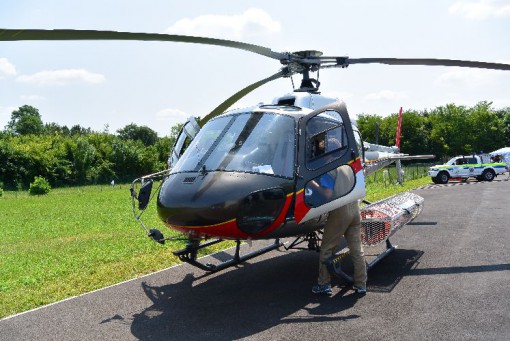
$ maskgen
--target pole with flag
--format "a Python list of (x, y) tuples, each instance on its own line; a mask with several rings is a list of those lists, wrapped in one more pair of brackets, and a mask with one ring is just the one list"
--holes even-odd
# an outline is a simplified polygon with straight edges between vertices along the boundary
[[(397, 127), (396, 140), (395, 144), (399, 151), (400, 152), (401, 129), (402, 122), (402, 118), (403, 110), (401, 106), (399, 111)], [(396, 161), (397, 175), (398, 183), (402, 185), (403, 183), (403, 171), (400, 159)]]
[(397, 128), (396, 137), (396, 141), (395, 143), (396, 147), (400, 149), (401, 130), (402, 120), (402, 118), (403, 110), (401, 106), (399, 111)]

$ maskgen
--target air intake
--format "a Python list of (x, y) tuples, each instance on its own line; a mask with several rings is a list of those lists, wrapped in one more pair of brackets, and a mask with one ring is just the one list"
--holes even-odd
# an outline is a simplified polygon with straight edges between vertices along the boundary
[(186, 177), (185, 179), (184, 177), (183, 183), (186, 183), (190, 184), (194, 182), (196, 178), (197, 177)]

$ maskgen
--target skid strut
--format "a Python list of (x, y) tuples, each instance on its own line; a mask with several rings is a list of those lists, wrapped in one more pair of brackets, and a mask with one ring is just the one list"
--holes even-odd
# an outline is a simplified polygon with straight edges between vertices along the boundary
[(184, 249), (172, 253), (177, 256), (178, 256), (181, 261), (188, 263), (205, 271), (214, 272), (219, 271), (231, 266), (237, 265), (245, 261), (263, 254), (278, 248), (283, 245), (278, 238), (271, 244), (244, 255), (240, 255), (240, 251), (241, 241), (237, 240), (234, 254), (232, 258), (218, 264), (202, 263), (197, 260), (197, 256), (198, 250), (223, 241), (220, 239), (216, 239), (204, 243), (200, 243), (200, 240), (190, 240)]
[[(285, 246), (283, 247), (287, 250), (292, 249), (302, 249), (315, 251), (319, 252), (320, 250), (320, 246), (321, 236), (322, 232), (318, 231), (314, 231), (314, 232), (307, 233), (306, 235), (302, 235), (297, 237), (289, 246)], [(306, 248), (297, 246), (301, 244), (306, 242), (307, 243), (307, 247)]]
[[(341, 264), (342, 259), (348, 255), (349, 255), (349, 251), (344, 249), (334, 255), (328, 260), (325, 263), (329, 272), (333, 275), (335, 274), (341, 277), (350, 283), (353, 283), (353, 278), (342, 270)], [(392, 245), (389, 239), (386, 239), (386, 249), (381, 253), (377, 257), (367, 264), (367, 271), (369, 271), (378, 263), (384, 258), (393, 252), (399, 246), (395, 245)]]

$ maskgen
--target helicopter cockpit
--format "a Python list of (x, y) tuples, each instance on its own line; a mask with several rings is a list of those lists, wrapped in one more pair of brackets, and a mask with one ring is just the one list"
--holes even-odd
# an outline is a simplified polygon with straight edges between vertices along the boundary
[(186, 172), (230, 171), (237, 172), (260, 173), (281, 177), (292, 178), (293, 174), (295, 158), (295, 127), (296, 123), (293, 117), (274, 113), (269, 111), (245, 111), (222, 116), (210, 121), (203, 127), (171, 170), (170, 174)]
[[(157, 209), (159, 217), (169, 228), (183, 233), (195, 242), (215, 236), (224, 239), (269, 239), (295, 235), (297, 228), (302, 235), (314, 231), (332, 209), (361, 198), (365, 195), (364, 177), (352, 126), (345, 105), (341, 102), (334, 102), (316, 110), (291, 104), (282, 105), (275, 103), (230, 111), (208, 120), (200, 130), (193, 117), (184, 125), (172, 151), (168, 170), (143, 179), (143, 188), (162, 173), (162, 180), (157, 199)], [(150, 237), (160, 242), (163, 237), (148, 230)], [(188, 147), (181, 153), (183, 145)]]

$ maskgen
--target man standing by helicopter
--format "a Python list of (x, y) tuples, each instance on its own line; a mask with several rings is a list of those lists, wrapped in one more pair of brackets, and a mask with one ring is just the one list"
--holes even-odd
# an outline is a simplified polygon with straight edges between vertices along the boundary
[[(361, 240), (361, 218), (358, 201), (354, 201), (334, 210), (329, 213), (328, 218), (323, 233), (320, 251), (320, 262), (319, 269), (318, 284), (312, 288), (312, 292), (316, 294), (332, 294), (331, 283), (330, 285), (331, 277), (325, 262), (330, 259), (340, 246), (341, 237), (345, 236), (354, 265), (353, 288), (359, 294), (366, 294), (367, 271), (363, 248)], [(353, 174), (349, 166), (342, 166), (331, 172), (326, 173), (319, 177), (318, 181), (314, 181), (314, 186), (322, 191), (322, 195), (331, 196), (335, 193), (346, 193), (351, 188), (354, 181)], [(335, 143), (334, 139), (328, 143)]]
[(367, 273), (363, 247), (361, 243), (361, 220), (358, 202), (352, 202), (330, 212), (328, 218), (323, 234), (320, 251), (320, 262), (319, 269), (318, 284), (312, 288), (312, 292), (318, 294), (332, 294), (331, 283), (330, 285), (331, 276), (325, 263), (329, 259), (331, 258), (339, 246), (342, 237), (345, 236), (354, 265), (354, 280), (353, 289), (360, 294), (366, 294), (366, 289)]

